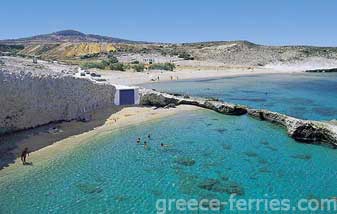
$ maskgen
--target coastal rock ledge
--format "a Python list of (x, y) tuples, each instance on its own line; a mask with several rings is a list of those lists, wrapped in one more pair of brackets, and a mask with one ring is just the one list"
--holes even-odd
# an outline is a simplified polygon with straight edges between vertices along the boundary
[(223, 114), (232, 115), (242, 115), (247, 113), (247, 108), (244, 106), (218, 101), (210, 99), (192, 97), (180, 95), (174, 95), (166, 93), (159, 92), (149, 89), (140, 89), (141, 96), (140, 105), (146, 105), (159, 107), (163, 107), (171, 105), (181, 105), (179, 104), (192, 105), (197, 106), (215, 111)]
[(289, 135), (297, 141), (315, 144), (323, 144), (321, 143), (332, 145), (335, 149), (337, 146), (337, 126), (324, 122), (315, 121), (309, 120), (303, 120), (292, 117), (282, 114), (266, 110), (254, 109), (248, 109), (248, 113), (249, 115), (259, 119), (268, 121), (273, 123), (278, 124), (286, 128)]
[(248, 113), (248, 115), (258, 119), (274, 123), (282, 126), (286, 128), (289, 135), (291, 137), (297, 141), (314, 144), (328, 144), (337, 149), (337, 126), (332, 123), (307, 120), (303, 120), (267, 110), (255, 109), (249, 109), (248, 107), (204, 98), (184, 96), (177, 94), (172, 94), (164, 93), (149, 89), (140, 89), (141, 97), (140, 104), (159, 107), (168, 107), (182, 104), (189, 105), (193, 105), (212, 110), (223, 114), (232, 115), (243, 115)]

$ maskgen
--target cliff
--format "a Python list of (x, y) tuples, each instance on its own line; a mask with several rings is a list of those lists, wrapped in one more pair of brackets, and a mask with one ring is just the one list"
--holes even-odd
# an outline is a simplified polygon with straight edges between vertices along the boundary
[(89, 113), (94, 110), (112, 105), (114, 100), (115, 86), (100, 83), (87, 79), (80, 79), (70, 75), (62, 73), (42, 65), (35, 65), (25, 66), (24, 70), (10, 65), (10, 59), (6, 61), (7, 66), (0, 66), (0, 134), (1, 134), (34, 127), (56, 121), (64, 121), (76, 119), (83, 119)]

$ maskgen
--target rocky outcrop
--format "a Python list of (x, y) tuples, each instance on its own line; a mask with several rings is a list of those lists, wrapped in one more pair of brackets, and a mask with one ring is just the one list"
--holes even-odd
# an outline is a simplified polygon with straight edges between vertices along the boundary
[(337, 72), (337, 68), (329, 68), (327, 69), (320, 69), (306, 70), (305, 72), (319, 73), (323, 73), (328, 72), (326, 73), (333, 72)]
[(189, 105), (193, 105), (205, 108), (210, 109), (223, 114), (234, 115), (242, 115), (247, 113), (247, 109), (245, 106), (237, 105), (229, 103), (208, 99), (185, 96), (174, 95), (166, 93), (163, 93), (148, 89), (141, 89), (140, 91), (141, 95), (140, 104), (145, 105), (160, 107), (164, 107), (170, 104), (178, 105), (182, 104)]
[(143, 105), (147, 105), (161, 107), (172, 105), (178, 105), (182, 104), (193, 105), (212, 110), (223, 114), (232, 115), (242, 115), (247, 113), (252, 117), (271, 122), (282, 126), (286, 128), (289, 136), (298, 141), (303, 142), (317, 144), (328, 144), (337, 147), (337, 126), (332, 123), (297, 119), (286, 115), (266, 110), (254, 109), (250, 109), (244, 106), (232, 104), (210, 99), (201, 98), (185, 96), (177, 94), (173, 94), (163, 93), (148, 89), (140, 89), (141, 99), (140, 103)]
[(70, 75), (64, 75), (52, 73), (47, 74), (43, 74), (36, 72), (29, 72), (29, 67), (24, 71), (19, 71), (9, 70), (5, 68), (0, 68), (0, 135), (6, 133), (34, 127), (56, 121), (66, 121), (76, 119), (83, 121), (89, 120), (88, 112), (101, 108), (106, 107), (113, 104), (115, 90), (115, 86), (95, 82), (88, 79), (80, 79)]
[(248, 109), (248, 113), (249, 115), (259, 119), (269, 121), (273, 123), (278, 124), (286, 128), (289, 135), (297, 141), (310, 143), (317, 144), (329, 144), (337, 148), (337, 126), (324, 122), (315, 121), (307, 120), (303, 120), (292, 117), (282, 114), (265, 110), (252, 109)]

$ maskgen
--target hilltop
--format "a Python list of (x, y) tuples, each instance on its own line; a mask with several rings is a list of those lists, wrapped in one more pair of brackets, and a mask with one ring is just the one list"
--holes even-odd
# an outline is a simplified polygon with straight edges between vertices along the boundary
[(59, 31), (48, 34), (43, 34), (30, 37), (21, 38), (17, 39), (12, 39), (0, 41), (3, 43), (61, 43), (68, 42), (72, 43), (85, 42), (95, 42), (116, 43), (140, 43), (142, 42), (129, 40), (124, 39), (98, 35), (92, 34), (87, 34), (74, 30), (61, 30), (63, 31)]

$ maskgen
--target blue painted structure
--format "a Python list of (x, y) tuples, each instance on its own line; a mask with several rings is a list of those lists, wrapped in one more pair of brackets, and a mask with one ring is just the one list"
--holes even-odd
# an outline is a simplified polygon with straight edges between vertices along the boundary
[(135, 93), (134, 89), (123, 89), (125, 90), (120, 90), (120, 94), (119, 97), (120, 101), (120, 105), (131, 105), (135, 104)]

